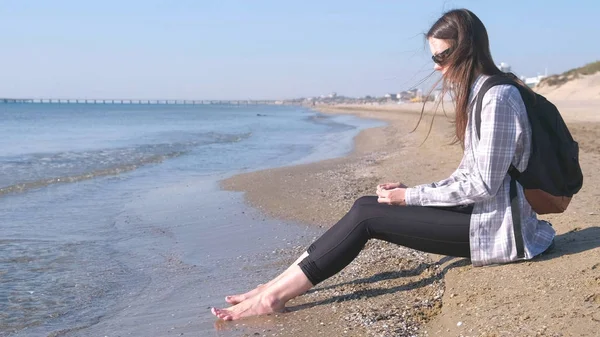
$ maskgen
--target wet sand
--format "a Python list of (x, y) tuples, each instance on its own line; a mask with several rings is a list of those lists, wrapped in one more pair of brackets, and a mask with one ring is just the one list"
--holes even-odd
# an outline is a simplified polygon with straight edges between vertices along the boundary
[[(565, 102), (560, 105), (564, 116), (581, 148), (580, 158), (585, 177), (584, 187), (564, 214), (542, 217), (551, 221), (558, 232), (557, 246), (552, 253), (527, 262), (480, 268), (473, 268), (468, 260), (422, 253), (373, 239), (355, 261), (340, 273), (288, 304), (293, 312), (233, 322), (218, 322), (224, 329), (238, 329), (243, 335), (288, 336), (411, 336), (415, 335), (448, 336), (596, 336), (600, 323), (600, 196), (595, 187), (600, 182), (593, 173), (600, 168), (600, 124), (596, 110), (597, 102), (572, 104)], [(411, 133), (419, 118), (420, 104), (386, 106), (324, 106), (317, 109), (326, 113), (349, 114), (386, 121), (388, 126), (364, 130), (355, 138), (355, 149), (349, 156), (315, 163), (242, 174), (223, 181), (222, 185), (226, 190), (244, 191), (248, 204), (271, 216), (319, 227), (323, 231), (336, 222), (350, 207), (355, 199), (363, 195), (375, 195), (375, 185), (382, 182), (399, 181), (412, 185), (443, 179), (456, 168), (462, 153), (459, 145), (450, 145), (453, 127), (440, 110), (435, 117), (432, 132), (424, 143), (432, 117), (430, 106), (417, 131)], [(282, 268), (293, 260), (293, 255), (302, 253), (302, 249), (297, 249), (280, 263)]]

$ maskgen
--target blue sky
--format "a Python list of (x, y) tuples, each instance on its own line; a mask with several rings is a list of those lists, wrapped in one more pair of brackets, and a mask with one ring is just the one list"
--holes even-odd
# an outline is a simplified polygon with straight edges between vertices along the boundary
[(445, 10), (464, 7), (473, 11), (487, 26), (494, 61), (509, 63), (518, 75), (536, 76), (547, 68), (550, 73), (557, 73), (600, 59), (600, 21), (600, 0), (560, 1), (547, 0), (463, 1), (280, 1), (176, 0), (32, 1), (0, 1), (0, 29), (2, 77), (0, 84), (0, 97), (187, 99), (270, 99), (315, 96), (332, 92), (351, 96), (378, 95), (410, 88), (429, 73), (433, 66), (422, 35)]

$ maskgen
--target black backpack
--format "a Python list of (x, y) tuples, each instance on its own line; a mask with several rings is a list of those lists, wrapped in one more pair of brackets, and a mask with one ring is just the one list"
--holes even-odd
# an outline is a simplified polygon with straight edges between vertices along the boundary
[(532, 133), (531, 154), (526, 169), (520, 173), (512, 164), (508, 172), (512, 178), (510, 190), (511, 204), (513, 219), (517, 241), (517, 250), (519, 257), (524, 257), (520, 220), (520, 211), (517, 200), (516, 181), (523, 186), (525, 196), (534, 211), (539, 214), (556, 213), (561, 213), (565, 211), (573, 195), (579, 192), (583, 183), (583, 176), (579, 161), (579, 149), (578, 144), (571, 135), (556, 106), (541, 95), (533, 93), (515, 82), (514, 75), (505, 74), (490, 76), (483, 85), (478, 94), (476, 104), (475, 117), (477, 136), (480, 137), (482, 103), (484, 94), (493, 86), (506, 84), (515, 86), (519, 90), (526, 107)]

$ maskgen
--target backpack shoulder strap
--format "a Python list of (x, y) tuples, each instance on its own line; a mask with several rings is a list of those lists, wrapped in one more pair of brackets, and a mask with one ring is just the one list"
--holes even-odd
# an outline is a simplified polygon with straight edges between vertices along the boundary
[(493, 75), (485, 81), (477, 94), (476, 101), (476, 107), (474, 115), (476, 126), (477, 137), (480, 138), (481, 120), (481, 116), (482, 104), (485, 93), (494, 86), (507, 84), (516, 86), (518, 90), (519, 89), (515, 82), (506, 76), (502, 75)]
[[(520, 172), (511, 164), (508, 172), (511, 177), (509, 193), (511, 204), (511, 213), (513, 221), (513, 228), (517, 253), (518, 258), (525, 258), (523, 237), (522, 234), (521, 215), (517, 195), (517, 188), (516, 184)], [(502, 75), (494, 75), (487, 79), (477, 94), (476, 101), (476, 107), (474, 115), (476, 126), (477, 137), (480, 138), (482, 101), (485, 94), (489, 89), (495, 86), (507, 84), (515, 86), (521, 92), (520, 88), (513, 80), (506, 76)]]

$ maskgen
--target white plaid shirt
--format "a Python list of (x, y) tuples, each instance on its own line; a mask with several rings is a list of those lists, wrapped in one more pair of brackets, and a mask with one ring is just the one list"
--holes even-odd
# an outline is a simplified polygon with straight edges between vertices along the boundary
[[(465, 135), (465, 148), (462, 160), (457, 169), (450, 177), (439, 182), (416, 186), (406, 190), (406, 204), (425, 206), (451, 206), (473, 204), (473, 211), (470, 222), (470, 239), (471, 261), (474, 266), (502, 263), (518, 260), (515, 242), (509, 192), (511, 179), (507, 172), (511, 163), (520, 171), (525, 170), (530, 155), (531, 131), (525, 106), (517, 88), (509, 85), (499, 85), (490, 89), (483, 98), (481, 117), (481, 140), (477, 136), (473, 116), (476, 105), (474, 99), (488, 76), (481, 75), (475, 81), (471, 90), (468, 122)], [(521, 209), (521, 221), (526, 260), (541, 253), (549, 247), (555, 235), (554, 229), (544, 221), (539, 220), (524, 196), (522, 187), (517, 184), (519, 202)]]

